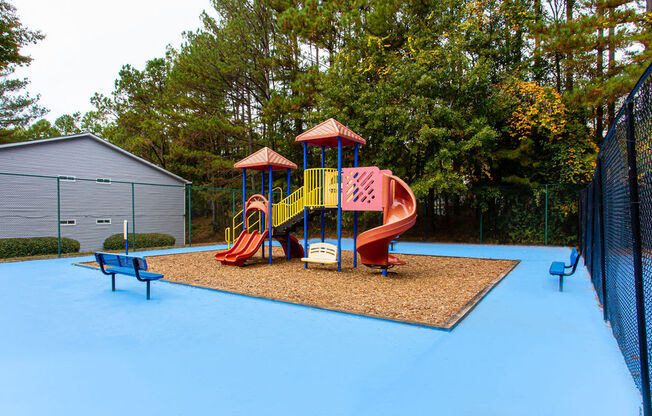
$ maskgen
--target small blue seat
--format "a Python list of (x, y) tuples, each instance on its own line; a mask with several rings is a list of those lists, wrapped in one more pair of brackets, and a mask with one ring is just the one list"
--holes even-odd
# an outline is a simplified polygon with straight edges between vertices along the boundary
[(153, 280), (159, 280), (165, 276), (162, 274), (147, 272), (148, 267), (145, 258), (111, 253), (96, 252), (95, 257), (103, 274), (112, 276), (112, 291), (115, 291), (115, 274), (121, 274), (136, 277), (139, 281), (146, 282), (146, 296), (149, 301), (150, 297), (150, 282)]
[[(579, 262), (579, 253), (576, 247), (573, 247), (570, 257), (570, 264), (568, 265), (562, 262), (553, 262), (550, 267), (549, 272), (551, 276), (559, 276), (559, 290), (563, 292), (563, 280), (564, 276), (568, 276), (573, 275), (575, 271)], [(570, 268), (571, 269), (569, 273), (566, 273), (566, 270)]]

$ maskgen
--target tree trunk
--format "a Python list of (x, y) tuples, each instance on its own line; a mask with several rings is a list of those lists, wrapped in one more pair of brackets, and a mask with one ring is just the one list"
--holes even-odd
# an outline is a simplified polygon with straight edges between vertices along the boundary
[[(599, 25), (598, 34), (597, 57), (596, 69), (597, 73), (596, 75), (601, 84), (603, 81), (603, 64), (604, 42), (604, 33), (602, 23), (604, 16), (604, 10), (602, 6), (598, 5), (598, 15)], [(596, 143), (600, 146), (603, 140), (603, 128), (604, 108), (602, 102), (598, 102), (596, 109)]]
[[(537, 85), (541, 85), (543, 77), (543, 70), (542, 72), (543, 61), (541, 57), (541, 45), (540, 34), (536, 31), (535, 38), (535, 43), (534, 56), (535, 66), (534, 77), (536, 81)], [(542, 18), (542, 7), (541, 0), (534, 0), (535, 23), (538, 31)]]
[[(609, 41), (609, 63), (607, 76), (610, 77), (614, 76), (613, 72), (615, 64), (615, 29), (612, 23), (608, 33)], [(615, 117), (615, 105), (614, 98), (610, 96), (608, 99), (608, 104), (607, 108), (608, 114), (608, 128), (612, 127)], [(612, 20), (614, 16), (614, 10), (612, 7), (609, 11), (610, 15), (610, 20)]]
[[(573, 72), (572, 65), (573, 59), (572, 46), (569, 53), (567, 53), (566, 60), (566, 91), (572, 91), (573, 87)], [(570, 26), (573, 19), (573, 14), (574, 0), (566, 0), (566, 17), (567, 25)]]
[(558, 51), (555, 54), (555, 69), (556, 85), (556, 89), (557, 93), (561, 93), (561, 84), (562, 82), (561, 77), (562, 79), (561, 72), (561, 55)]

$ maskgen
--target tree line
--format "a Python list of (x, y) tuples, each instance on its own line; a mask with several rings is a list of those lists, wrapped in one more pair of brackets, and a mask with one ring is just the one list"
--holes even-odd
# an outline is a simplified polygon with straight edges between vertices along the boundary
[[(423, 0), (406, 2), (393, 0), (211, 0), (211, 11), (202, 15), (202, 26), (184, 34), (184, 44), (148, 61), (143, 69), (124, 64), (109, 95), (97, 93), (92, 97), (93, 111), (60, 116), (52, 125), (28, 97), (17, 118), (8, 107), (1, 115), (1, 141), (29, 140), (88, 130), (201, 186), (237, 186), (239, 174), (231, 168), (234, 162), (265, 145), (299, 163), (303, 151), (294, 142), (295, 135), (332, 116), (368, 140), (360, 151), (361, 165), (379, 165), (405, 179), (432, 210), (435, 194), (456, 199), (470, 191), (498, 185), (531, 188), (544, 183), (581, 183), (591, 178), (596, 154), (621, 102), (651, 60), (652, 18), (651, 4), (624, 0)], [(3, 23), (17, 17), (6, 0), (2, 0), (3, 32), (16, 33), (15, 47), (39, 40), (43, 34)], [(1, 68), (0, 98), (6, 100), (11, 68), (25, 61), (9, 61)], [(317, 151), (309, 156), (311, 166), (318, 165)], [(352, 164), (352, 152), (345, 152), (344, 165)], [(335, 156), (328, 154), (328, 164), (333, 165)]]

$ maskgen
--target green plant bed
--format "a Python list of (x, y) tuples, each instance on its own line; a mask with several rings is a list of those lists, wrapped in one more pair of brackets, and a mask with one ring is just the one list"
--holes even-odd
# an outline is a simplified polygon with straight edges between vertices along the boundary
[[(135, 233), (135, 244), (136, 248), (146, 248), (167, 246), (171, 246), (175, 245), (175, 238), (170, 235), (158, 233), (143, 233), (141, 234)], [(125, 244), (124, 241), (123, 234), (113, 234), (104, 241), (103, 246), (105, 250), (119, 250), (123, 248)], [(129, 242), (130, 248), (133, 248), (133, 234), (129, 234)]]
[[(14, 238), (0, 239), (0, 258), (22, 257), (38, 255), (58, 254), (59, 249), (57, 237), (33, 237), (31, 238)], [(81, 244), (77, 241), (69, 238), (61, 238), (61, 253), (70, 253), (79, 252)]]

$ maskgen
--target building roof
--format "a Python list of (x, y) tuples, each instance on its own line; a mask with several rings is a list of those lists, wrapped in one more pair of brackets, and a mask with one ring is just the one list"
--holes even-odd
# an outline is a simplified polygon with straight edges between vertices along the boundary
[(297, 165), (279, 154), (268, 147), (265, 147), (261, 149), (234, 164), (234, 168), (241, 168), (257, 170), (266, 170), (271, 167), (274, 170), (297, 169)]
[(162, 168), (131, 153), (91, 133), (85, 132), (79, 134), (29, 141), (0, 145), (0, 151), (5, 149), (26, 146), (30, 146), (49, 143), (85, 138), (89, 138), (96, 141), (137, 161), (161, 172), (185, 184), (190, 184), (191, 182)]
[(350, 146), (356, 143), (366, 145), (366, 140), (336, 120), (331, 118), (303, 133), (296, 137), (296, 142), (304, 142), (314, 146), (337, 147), (338, 143), (338, 138), (342, 138), (342, 146)]

